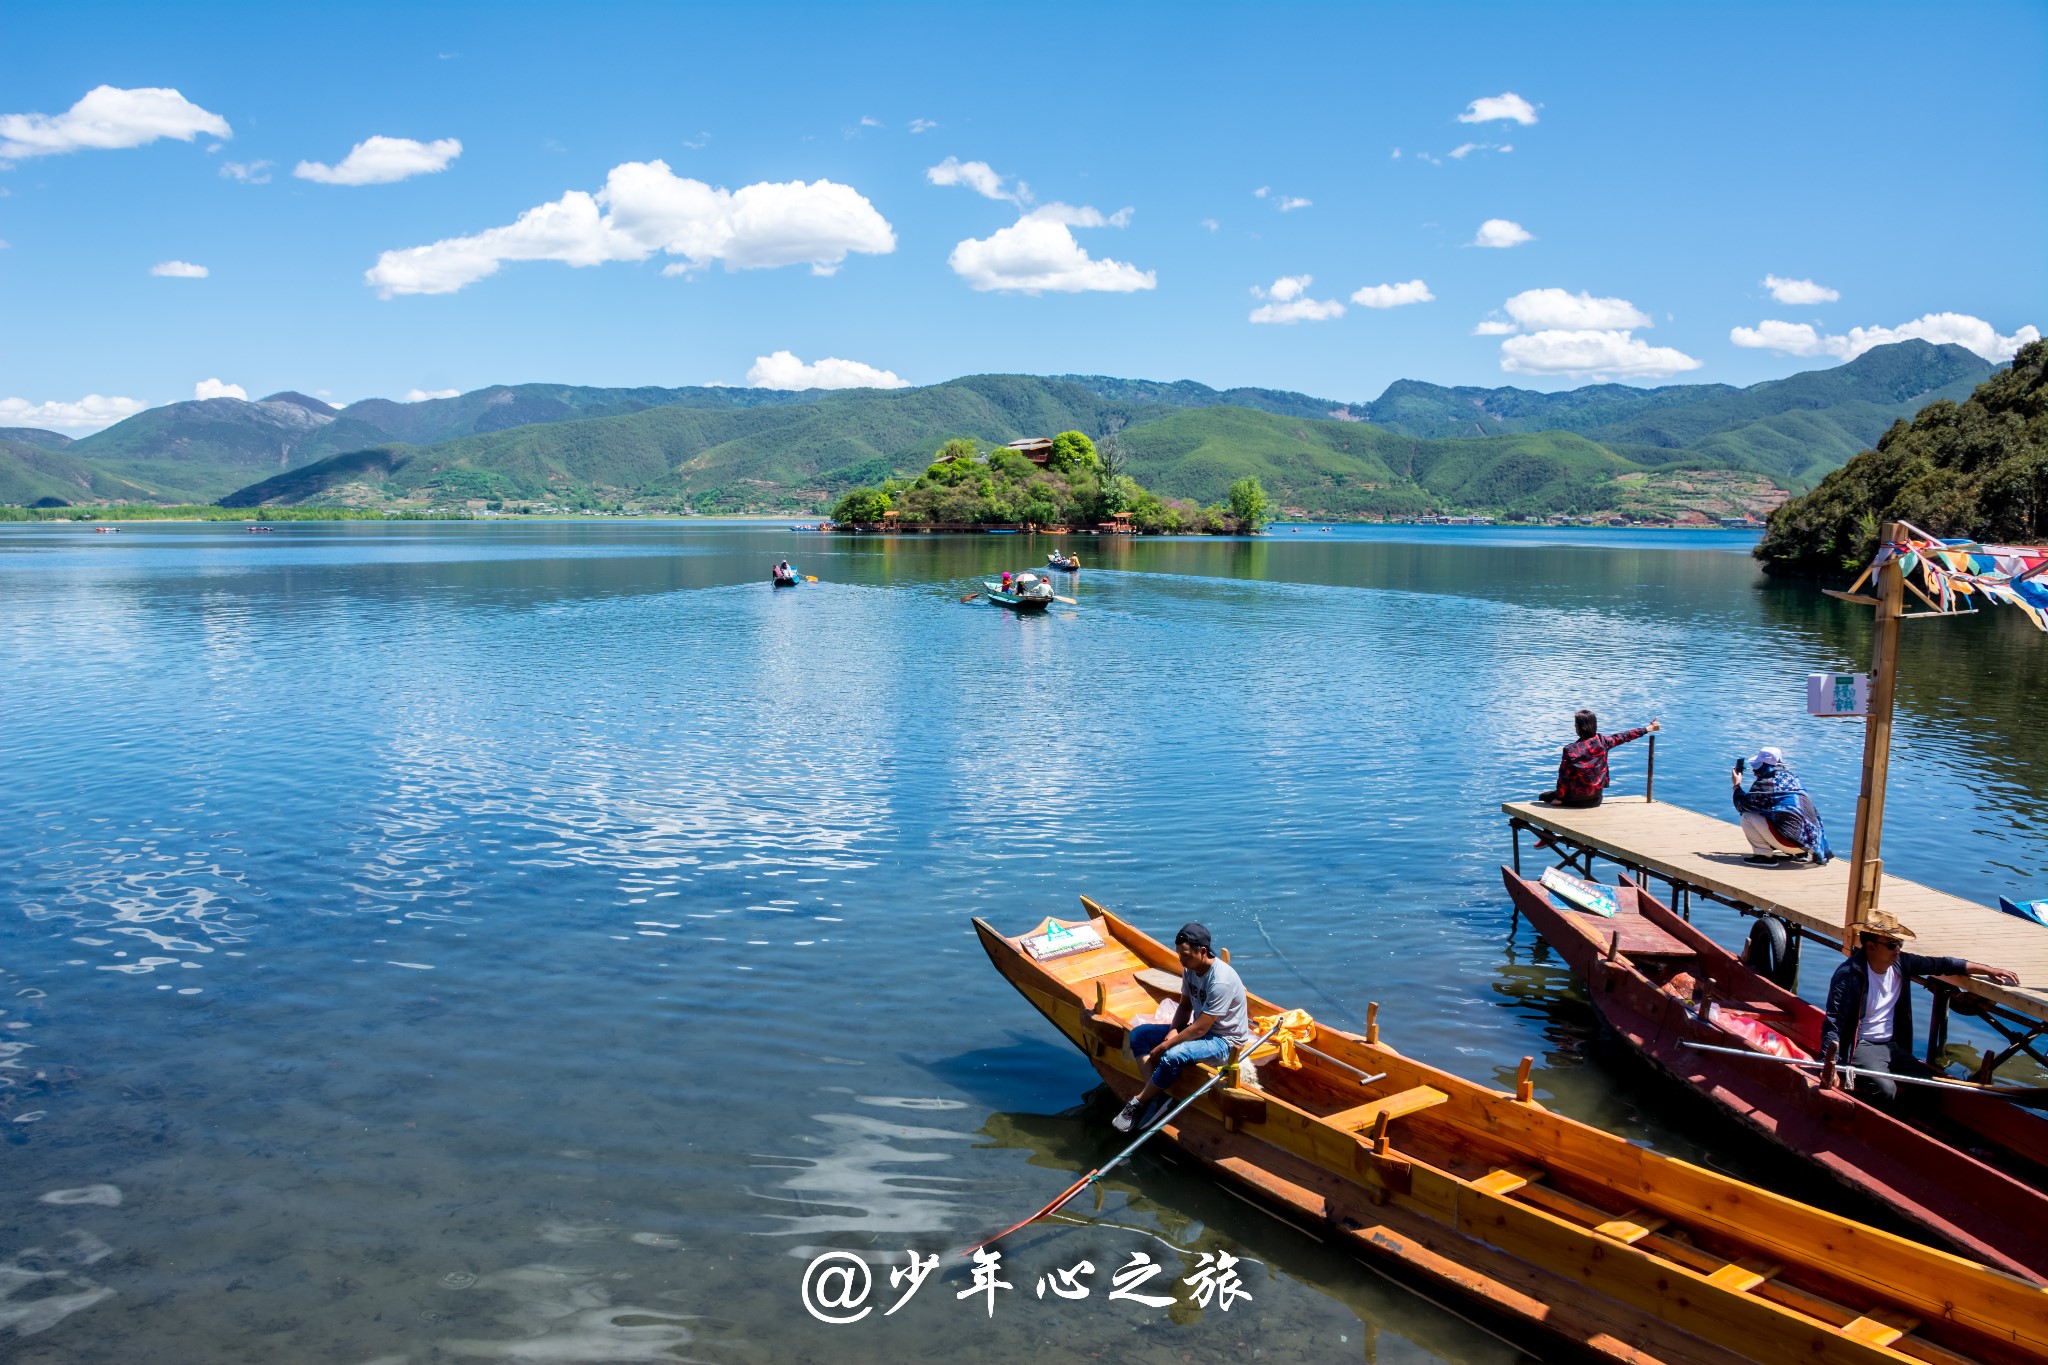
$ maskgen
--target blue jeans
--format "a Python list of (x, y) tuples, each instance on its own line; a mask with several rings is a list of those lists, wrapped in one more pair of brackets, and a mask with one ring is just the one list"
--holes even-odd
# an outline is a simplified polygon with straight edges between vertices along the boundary
[[(1220, 1062), (1228, 1059), (1231, 1047), (1224, 1039), (1212, 1036), (1182, 1042), (1167, 1050), (1151, 1074), (1151, 1082), (1162, 1089), (1169, 1088), (1185, 1067), (1192, 1062)], [(1173, 1031), (1169, 1026), (1160, 1024), (1144, 1024), (1133, 1027), (1129, 1034), (1129, 1045), (1133, 1056), (1141, 1062)]]

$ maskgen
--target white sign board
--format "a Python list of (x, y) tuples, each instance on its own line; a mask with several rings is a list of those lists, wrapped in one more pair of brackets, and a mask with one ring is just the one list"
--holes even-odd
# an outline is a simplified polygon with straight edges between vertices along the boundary
[(1810, 673), (1807, 685), (1807, 699), (1809, 714), (1817, 716), (1867, 716), (1869, 704), (1869, 673)]

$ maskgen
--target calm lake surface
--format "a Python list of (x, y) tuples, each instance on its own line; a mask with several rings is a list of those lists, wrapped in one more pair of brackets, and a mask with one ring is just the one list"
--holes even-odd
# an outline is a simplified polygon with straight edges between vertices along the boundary
[[(1800, 1172), (1767, 1169), (1604, 1055), (1586, 1002), (1528, 928), (1509, 938), (1500, 801), (1543, 789), (1581, 704), (1612, 729), (1661, 716), (1657, 795), (1722, 814), (1732, 758), (1778, 743), (1847, 846), (1862, 729), (1804, 715), (1805, 673), (1868, 665), (1866, 613), (1757, 573), (1744, 535), (1381, 528), (1081, 547), (1078, 606), (1029, 619), (961, 598), (982, 574), (1039, 562), (1047, 543), (1000, 537), (849, 541), (761, 525), (605, 522), (238, 526), (0, 526), (0, 1354), (15, 1362), (842, 1361), (1009, 1360), (1513, 1361), (1518, 1352), (1157, 1156), (1143, 1156), (1071, 1220), (1010, 1239), (992, 1317), (953, 1257), (892, 1317), (888, 1259), (957, 1247), (1031, 1211), (1117, 1147), (1087, 1063), (987, 966), (969, 917), (1018, 933), (1088, 894), (1162, 937), (1203, 919), (1254, 988), (1352, 1028), (1376, 999), (1388, 1040), (1427, 1061), (1500, 1085), (1533, 1053), (1544, 1101), (1661, 1149), (1806, 1189)], [(1907, 624), (1886, 869), (1972, 898), (2048, 893), (2048, 640), (2001, 613)], [(804, 1265), (829, 1247), (875, 1258), (870, 1317), (827, 1328), (800, 1306)], [(1197, 1310), (1178, 1280), (1210, 1251), (1234, 1254), (1252, 1301)], [(1110, 1274), (1141, 1251), (1166, 1268), (1175, 1309), (1107, 1301)], [(1086, 1301), (1035, 1295), (1038, 1278), (1086, 1259), (1098, 1270)], [(779, 593), (764, 580), (783, 555), (822, 581)], [(1641, 791), (1641, 744), (1616, 752), (1617, 791)]]

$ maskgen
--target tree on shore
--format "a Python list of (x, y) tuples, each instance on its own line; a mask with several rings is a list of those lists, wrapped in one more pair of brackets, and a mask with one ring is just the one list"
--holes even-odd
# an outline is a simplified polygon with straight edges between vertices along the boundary
[(844, 524), (870, 524), (880, 522), (893, 505), (888, 493), (872, 488), (856, 488), (843, 495), (832, 509), (831, 517), (834, 522)]
[(1228, 504), (1231, 515), (1240, 533), (1257, 534), (1269, 519), (1270, 503), (1260, 481), (1255, 477), (1247, 477), (1231, 483), (1228, 492)]

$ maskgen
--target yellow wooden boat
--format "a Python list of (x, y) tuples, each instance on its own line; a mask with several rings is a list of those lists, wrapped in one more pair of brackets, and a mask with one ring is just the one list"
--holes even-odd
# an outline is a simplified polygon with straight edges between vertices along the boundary
[[(1496, 1318), (1613, 1362), (1805, 1363), (1919, 1361), (1931, 1365), (2048, 1360), (2048, 1291), (2014, 1276), (1662, 1155), (1547, 1110), (1531, 1098), (1526, 1058), (1515, 1093), (1496, 1091), (1406, 1058), (1381, 1041), (1371, 1015), (1363, 1036), (1320, 1025), (1291, 1070), (1268, 1057), (1186, 1109), (1161, 1134), (1218, 1173), (1426, 1289), (1452, 1292)], [(1120, 1097), (1136, 1094), (1141, 1076), (1125, 1045), (1128, 1027), (1180, 989), (1176, 954), (1084, 897), (1085, 920), (1045, 920), (1028, 934), (1008, 938), (977, 918), (974, 926), (995, 967), (1081, 1050)], [(1037, 959), (1023, 945), (1053, 932), (1092, 933), (1101, 945)], [(1215, 1073), (1196, 1065), (1176, 1087), (1186, 1094)], [(1277, 1016), (1285, 1007), (1252, 994), (1254, 1016)]]

